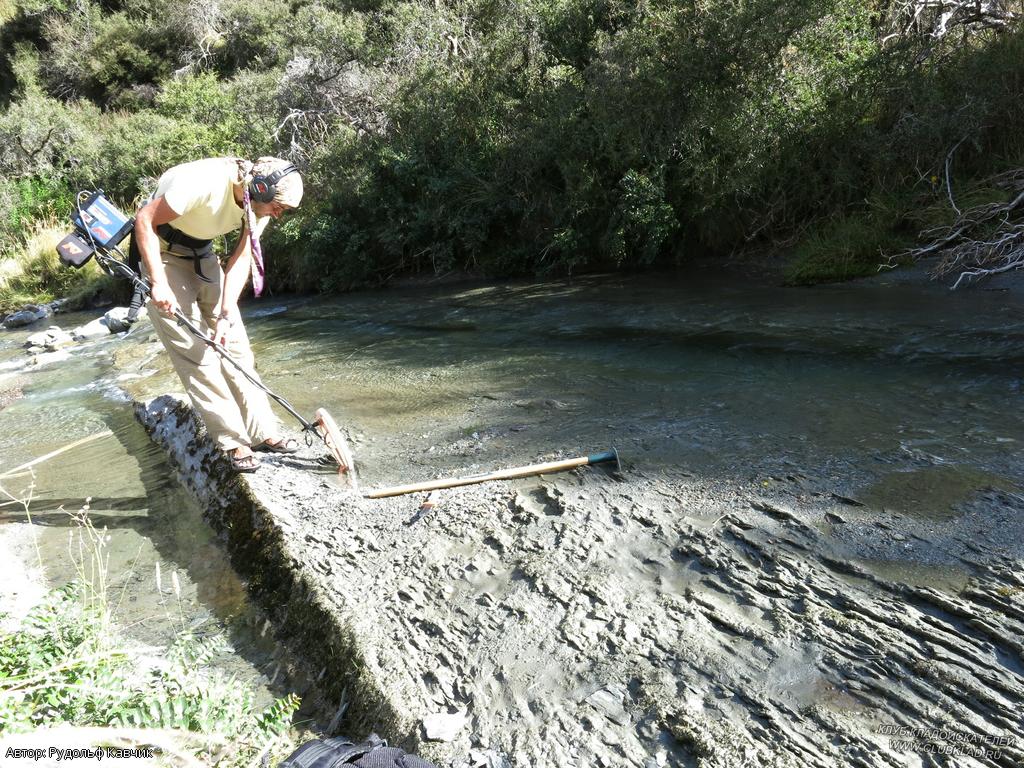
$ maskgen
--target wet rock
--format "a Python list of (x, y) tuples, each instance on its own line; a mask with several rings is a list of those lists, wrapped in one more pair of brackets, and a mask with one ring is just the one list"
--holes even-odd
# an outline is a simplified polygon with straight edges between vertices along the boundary
[(36, 355), (31, 360), (30, 365), (33, 367), (41, 367), (52, 364), (63, 362), (71, 358), (71, 354), (66, 350), (60, 350), (52, 352), (44, 352)]
[(500, 754), (492, 750), (474, 750), (469, 751), (469, 764), (470, 768), (511, 768), (511, 764)]
[(791, 510), (776, 504), (764, 500), (756, 499), (750, 502), (750, 506), (754, 509), (765, 513), (777, 520), (787, 522), (799, 522), (797, 518)]
[(573, 407), (569, 404), (552, 398), (534, 398), (532, 399), (525, 399), (513, 401), (511, 406), (532, 410), (567, 410)]
[(465, 711), (455, 713), (437, 713), (424, 717), (422, 722), (425, 738), (429, 741), (452, 742), (468, 722)]
[(58, 326), (52, 326), (45, 331), (30, 335), (26, 340), (24, 347), (32, 353), (47, 351), (53, 352), (63, 347), (71, 345), (75, 343), (73, 336), (68, 332), (63, 330)]
[(32, 305), (27, 305), (21, 309), (6, 316), (3, 321), (4, 328), (12, 329), (27, 326), (46, 318), (51, 315), (51, 311), (48, 306)]
[(848, 506), (859, 507), (865, 507), (864, 503), (856, 499), (833, 492), (831, 494), (831, 498), (840, 503)]
[(127, 307), (114, 307), (104, 314), (102, 321), (109, 330), (110, 333), (120, 333), (129, 330), (131, 324), (126, 320), (130, 309)]
[(111, 332), (103, 318), (98, 318), (85, 325), (77, 327), (71, 332), (76, 341), (82, 341), (102, 338), (108, 336)]
[(621, 688), (610, 687), (600, 689), (589, 696), (585, 701), (607, 718), (623, 726), (629, 722), (629, 717), (625, 710), (623, 704), (624, 692)]

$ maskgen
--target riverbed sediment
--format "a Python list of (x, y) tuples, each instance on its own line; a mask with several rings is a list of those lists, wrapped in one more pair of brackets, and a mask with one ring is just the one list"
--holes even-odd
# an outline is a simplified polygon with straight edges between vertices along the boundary
[[(9, 438), (26, 459), (113, 424), (117, 445), (71, 456), (76, 483), (52, 470), (44, 479), (51, 507), (76, 505), (146, 440), (124, 417), (126, 393), (221, 537), (281, 640), (297, 651), (329, 701), (319, 722), (356, 738), (374, 730), (447, 766), (1020, 765), (1024, 445), (1019, 410), (1022, 283), (958, 294), (893, 280), (799, 291), (613, 279), (558, 284), (458, 285), (322, 300), (299, 297), (247, 308), (248, 325), (265, 380), (306, 414), (323, 405), (348, 429), (366, 487), (484, 471), (618, 448), (624, 465), (443, 491), (434, 510), (413, 523), (422, 496), (369, 501), (341, 483), (314, 444), (295, 456), (268, 456), (256, 476), (236, 477), (206, 440), (180, 399), (156, 397), (178, 386), (159, 344), (145, 326), (39, 368), (11, 360), (8, 375), (26, 368), (26, 396), (4, 410)], [(94, 505), (101, 511), (163, 503), (168, 518), (186, 501), (152, 450), (144, 495), (113, 484)]]
[(554, 476), (446, 490), (437, 509), (415, 522), (417, 496), (371, 501), (346, 488), (321, 461), (316, 445), (293, 457), (270, 456), (253, 476), (232, 476), (182, 402), (166, 397), (135, 406), (140, 419), (173, 460), (228, 543), (234, 561), (285, 640), (305, 658), (333, 700), (348, 711), (341, 727), (355, 737), (373, 730), (446, 766), (789, 766), (1020, 765), (1024, 760), (1020, 703), (1024, 697), (1024, 552), (1024, 499), (1015, 491), (990, 487), (966, 495), (942, 526), (891, 510), (873, 511), (830, 474), (750, 466), (747, 481), (729, 483), (680, 470), (650, 469), (626, 456), (621, 473), (592, 468)]

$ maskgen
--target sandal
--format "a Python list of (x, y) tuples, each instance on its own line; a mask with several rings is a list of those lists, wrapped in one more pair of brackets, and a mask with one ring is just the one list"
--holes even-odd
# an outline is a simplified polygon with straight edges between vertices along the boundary
[(259, 469), (261, 462), (257, 456), (251, 454), (241, 457), (229, 456), (231, 467), (236, 473), (251, 473), (255, 472)]
[(273, 442), (265, 441), (253, 447), (253, 451), (259, 451), (283, 454), (292, 454), (297, 453), (300, 449), (299, 443), (294, 438), (283, 438)]

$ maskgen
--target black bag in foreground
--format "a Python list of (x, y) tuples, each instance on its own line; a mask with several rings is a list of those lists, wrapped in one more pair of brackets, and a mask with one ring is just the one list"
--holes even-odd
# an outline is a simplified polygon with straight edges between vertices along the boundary
[(434, 765), (396, 748), (388, 747), (386, 741), (373, 734), (365, 741), (356, 745), (340, 736), (325, 740), (317, 739), (302, 745), (280, 764), (278, 768), (342, 768), (347, 765), (356, 768), (436, 768)]

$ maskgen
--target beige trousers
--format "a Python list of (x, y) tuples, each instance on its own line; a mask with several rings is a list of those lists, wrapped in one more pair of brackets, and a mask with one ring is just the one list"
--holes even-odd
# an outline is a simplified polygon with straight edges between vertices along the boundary
[[(268, 397), (214, 351), (173, 319), (161, 314), (150, 302), (147, 311), (181, 381), (210, 436), (222, 450), (228, 451), (244, 445), (256, 445), (264, 440), (278, 438), (281, 426), (271, 409)], [(184, 315), (209, 336), (213, 334), (224, 275), (218, 260), (212, 253), (200, 260), (201, 272), (211, 282), (205, 282), (197, 275), (192, 261), (175, 256), (161, 239), (161, 255), (169, 284)], [(239, 318), (231, 329), (226, 346), (231, 357), (256, 376), (254, 359), (245, 329)]]

